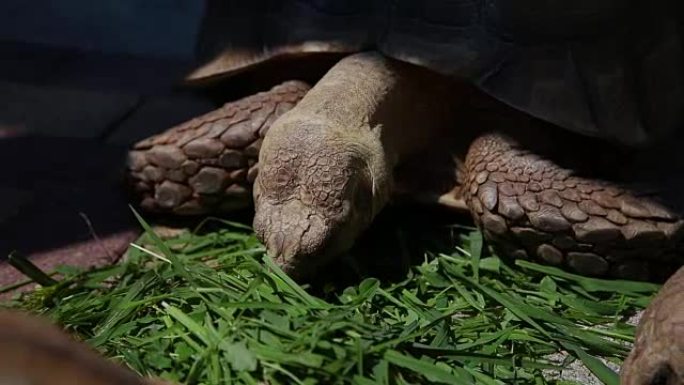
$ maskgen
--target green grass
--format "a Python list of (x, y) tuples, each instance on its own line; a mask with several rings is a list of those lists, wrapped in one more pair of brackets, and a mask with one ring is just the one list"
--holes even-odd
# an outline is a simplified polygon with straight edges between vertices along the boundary
[[(635, 328), (625, 323), (626, 317), (643, 308), (658, 289), (658, 285), (590, 279), (526, 261), (508, 264), (484, 249), (481, 234), (472, 230), (460, 233), (459, 247), (449, 254), (425, 252), (424, 263), (413, 266), (403, 280), (391, 282), (368, 278), (351, 287), (316, 297), (287, 277), (267, 256), (249, 228), (224, 222), (224, 229), (200, 235), (186, 234), (164, 242), (148, 231), (130, 250), (125, 263), (86, 272), (63, 267), (58, 283), (23, 296), (11, 305), (43, 313), (111, 358), (119, 359), (139, 373), (192, 384), (344, 384), (540, 384), (551, 383), (543, 374), (561, 370), (577, 358), (606, 384), (618, 385), (618, 377), (597, 356), (619, 364), (629, 351)], [(548, 356), (562, 350), (570, 354), (564, 362), (550, 362)]]

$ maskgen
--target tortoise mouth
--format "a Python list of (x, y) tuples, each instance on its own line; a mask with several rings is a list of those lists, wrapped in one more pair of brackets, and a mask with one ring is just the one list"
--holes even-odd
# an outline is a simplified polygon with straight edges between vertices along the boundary
[(284, 271), (293, 278), (306, 278), (336, 257), (351, 249), (357, 237), (367, 226), (369, 220), (365, 206), (353, 199), (343, 201), (341, 212), (333, 216), (327, 215), (323, 208), (308, 204), (298, 199), (291, 199), (284, 201), (273, 201), (262, 198), (256, 200), (256, 209), (253, 226), (260, 241), (265, 244), (267, 252)]
[(314, 209), (298, 200), (289, 200), (285, 202), (273, 203), (266, 201), (258, 202), (254, 219), (254, 228), (259, 239), (265, 244), (268, 253), (285, 272), (292, 276), (301, 276), (314, 270), (329, 259), (330, 254), (331, 236), (333, 229), (332, 223)]

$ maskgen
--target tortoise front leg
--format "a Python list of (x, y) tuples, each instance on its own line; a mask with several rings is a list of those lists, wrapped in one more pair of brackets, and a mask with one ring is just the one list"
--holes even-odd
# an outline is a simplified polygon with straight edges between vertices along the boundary
[(481, 136), (471, 144), (465, 163), (464, 197), (477, 223), (494, 245), (506, 255), (516, 258), (534, 258), (547, 263), (564, 266), (585, 275), (646, 279), (657, 270), (673, 270), (683, 262), (682, 220), (675, 212), (655, 200), (606, 181), (575, 176), (572, 170), (566, 169), (523, 148), (514, 140), (503, 134), (494, 133)]
[[(571, 170), (566, 169), (523, 148), (514, 140), (503, 134), (493, 133), (482, 136), (473, 142), (466, 157), (463, 194), (477, 223), (485, 235), (502, 254), (516, 258), (535, 258), (547, 263), (564, 266), (586, 275), (608, 275), (624, 278), (650, 279), (655, 273), (666, 274), (682, 264), (684, 247), (682, 243), (682, 220), (677, 213), (654, 200), (606, 181), (575, 176)], [(684, 385), (684, 268), (680, 268), (666, 283), (643, 315), (638, 328), (634, 348), (621, 369), (621, 384), (626, 385)]]
[(249, 207), (252, 203), (251, 188), (258, 171), (257, 160), (262, 140), (275, 120), (294, 106), (308, 90), (310, 86), (298, 81), (288, 81), (269, 90), (229, 103), (218, 109), (179, 125), (157, 135), (137, 143), (129, 154), (128, 170), (127, 174), (130, 185), (140, 198), (141, 207), (147, 211), (189, 215), (217, 213)]
[(639, 324), (633, 350), (623, 364), (621, 371), (621, 385), (684, 385), (684, 268), (680, 268), (678, 272), (669, 279), (644, 313)]

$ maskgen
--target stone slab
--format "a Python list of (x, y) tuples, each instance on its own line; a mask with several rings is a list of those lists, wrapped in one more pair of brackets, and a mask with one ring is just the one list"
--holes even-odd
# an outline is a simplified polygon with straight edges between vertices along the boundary
[(179, 85), (182, 79), (191, 71), (193, 64), (191, 60), (124, 55), (101, 54), (94, 52), (73, 53), (58, 66), (46, 81), (46, 85), (92, 90), (103, 92), (114, 91), (148, 95), (153, 94), (166, 94)]
[(101, 92), (94, 90), (82, 90), (57, 87), (47, 87), (11, 82), (0, 82), (0, 126), (28, 133), (60, 137), (71, 137), (90, 138), (102, 136), (128, 114), (139, 102), (140, 97), (136, 94), (112, 92)]
[(0, 140), (0, 190), (13, 190), (22, 192), (31, 199), (22, 205), (14, 207), (10, 219), (0, 222), (0, 259), (4, 259), (9, 252), (16, 250), (25, 255), (61, 248), (68, 245), (87, 241), (93, 238), (93, 232), (102, 238), (138, 227), (128, 206), (129, 198), (124, 188), (122, 177), (124, 162), (125, 148), (105, 145), (95, 140), (68, 138), (23, 137)]
[(23, 189), (10, 186), (0, 186), (0, 223), (11, 221), (15, 217), (20, 213), (22, 208), (31, 202), (34, 198), (33, 192), (25, 188)]
[(9, 41), (0, 41), (0, 79), (15, 82), (38, 84), (45, 81), (59, 66), (69, 55), (66, 51), (50, 47)]

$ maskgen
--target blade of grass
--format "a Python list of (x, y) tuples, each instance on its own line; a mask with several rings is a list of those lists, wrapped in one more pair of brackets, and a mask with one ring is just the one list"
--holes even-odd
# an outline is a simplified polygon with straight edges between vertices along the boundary
[(35, 282), (45, 287), (56, 285), (59, 282), (52, 278), (27, 259), (19, 254), (18, 252), (14, 251), (8, 255), (8, 261), (11, 266)]
[(590, 371), (600, 380), (606, 385), (619, 385), (620, 383), (619, 376), (615, 372), (594, 356), (591, 356), (578, 346), (572, 343), (563, 343), (566, 349), (575, 353), (577, 356)]
[(394, 365), (408, 369), (416, 373), (421, 375), (431, 382), (436, 382), (450, 384), (473, 384), (469, 379), (457, 375), (431, 363), (408, 356), (394, 350), (388, 350), (384, 355), (384, 359)]
[(590, 292), (611, 292), (620, 293), (628, 295), (654, 293), (660, 289), (660, 285), (646, 282), (642, 282), (618, 280), (603, 280), (595, 278), (585, 277), (567, 272), (554, 267), (540, 265), (520, 259), (515, 261), (516, 265), (530, 270), (553, 276), (570, 280), (578, 283), (581, 287)]
[(473, 274), (474, 280), (479, 282), (480, 274), (479, 275), (480, 264), (481, 254), (482, 256), (483, 240), (482, 233), (478, 231), (474, 231), (469, 234), (470, 248), (470, 254), (472, 262)]

